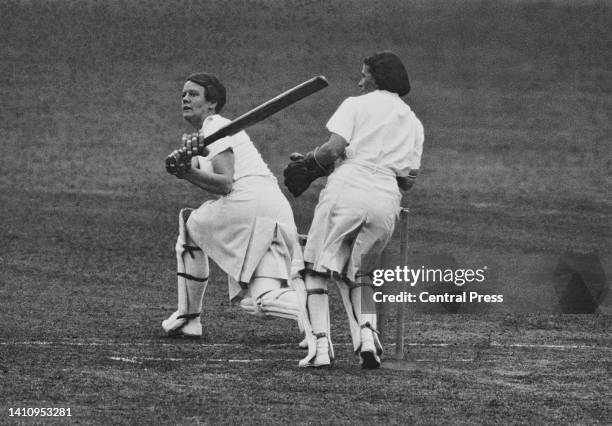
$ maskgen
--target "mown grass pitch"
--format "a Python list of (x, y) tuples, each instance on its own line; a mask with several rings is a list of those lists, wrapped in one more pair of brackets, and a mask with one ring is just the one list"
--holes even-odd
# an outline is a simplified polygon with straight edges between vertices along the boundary
[[(422, 424), (501, 423), (608, 423), (612, 415), (610, 298), (596, 315), (558, 315), (547, 272), (563, 252), (598, 252), (608, 276), (612, 275), (610, 217), (612, 183), (610, 145), (612, 7), (605, 1), (424, 2), (347, 0), (278, 2), (266, 0), (229, 2), (47, 0), (0, 2), (0, 95), (0, 156), (0, 423), (39, 423), (40, 419), (8, 418), (10, 407), (70, 407), (74, 424), (309, 423), (418, 423)], [(278, 177), (290, 152), (309, 150), (326, 138), (324, 123), (344, 97), (355, 94), (362, 57), (380, 49), (391, 49), (405, 60), (414, 89), (406, 99), (423, 122), (427, 133), (419, 182), (405, 200), (410, 209), (410, 256), (447, 252), (469, 265), (487, 265), (496, 288), (516, 295), (500, 311), (442, 314), (442, 310), (408, 310), (406, 322), (406, 362), (394, 369), (362, 371), (348, 345), (349, 337), (338, 294), (332, 291), (332, 323), (338, 358), (332, 370), (298, 370), (300, 332), (290, 321), (253, 319), (228, 304), (224, 277), (215, 266), (203, 316), (205, 335), (199, 342), (163, 339), (159, 323), (175, 308), (174, 244), (178, 209), (201, 204), (204, 194), (165, 174), (163, 161), (186, 128), (180, 116), (179, 93), (185, 76), (200, 69), (217, 73), (229, 88), (226, 115), (233, 118), (312, 75), (324, 74), (331, 86), (249, 130), (250, 135)], [(322, 181), (298, 199), (291, 199), (300, 232), (306, 232)], [(383, 326), (388, 353), (393, 353), (394, 316), (389, 313)]]
[[(336, 342), (338, 359), (330, 370), (297, 369), (297, 360), (302, 354), (275, 320), (271, 337), (277, 343), (243, 342), (211, 343), (209, 338), (198, 341), (160, 339), (65, 338), (42, 341), (5, 341), (1, 344), (3, 384), (2, 389), (7, 407), (32, 406), (71, 406), (73, 419), (80, 424), (223, 423), (395, 423), (467, 424), (472, 423), (605, 423), (611, 414), (609, 405), (612, 340), (607, 332), (611, 323), (600, 318), (545, 319), (544, 324), (534, 324), (531, 318), (509, 321), (475, 320), (469, 317), (453, 316), (453, 322), (446, 318), (426, 318), (413, 325), (407, 341), (409, 352), (401, 369), (360, 370), (346, 342)], [(454, 321), (463, 323), (464, 327), (451, 327)]]

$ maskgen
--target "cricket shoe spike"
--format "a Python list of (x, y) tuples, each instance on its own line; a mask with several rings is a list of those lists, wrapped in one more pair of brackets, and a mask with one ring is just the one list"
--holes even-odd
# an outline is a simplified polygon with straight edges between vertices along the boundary
[(361, 340), (361, 345), (359, 350), (360, 364), (364, 369), (375, 369), (381, 367), (381, 356), (383, 352), (382, 345), (378, 337), (378, 332), (371, 327), (370, 323), (367, 323), (361, 326), (360, 336)]
[(299, 362), (299, 367), (312, 367), (316, 368), (327, 367), (331, 367), (331, 361), (333, 357), (330, 351), (330, 343), (327, 337), (326, 333), (320, 333), (316, 334), (312, 334), (312, 338), (316, 338), (316, 354), (309, 353), (307, 357), (303, 359)]
[(180, 314), (179, 311), (175, 311), (170, 317), (162, 322), (162, 327), (168, 336), (169, 337), (179, 337), (198, 338), (202, 336), (202, 326), (200, 320), (200, 313), (186, 314)]

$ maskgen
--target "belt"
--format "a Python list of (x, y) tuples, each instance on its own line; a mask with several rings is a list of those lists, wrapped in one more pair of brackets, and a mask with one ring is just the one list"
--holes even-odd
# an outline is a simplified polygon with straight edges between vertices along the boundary
[(355, 165), (367, 168), (371, 172), (375, 174), (379, 174), (386, 175), (390, 177), (396, 177), (396, 173), (390, 168), (385, 166), (378, 165), (374, 163), (365, 160), (357, 159), (346, 159), (341, 163), (344, 164)]

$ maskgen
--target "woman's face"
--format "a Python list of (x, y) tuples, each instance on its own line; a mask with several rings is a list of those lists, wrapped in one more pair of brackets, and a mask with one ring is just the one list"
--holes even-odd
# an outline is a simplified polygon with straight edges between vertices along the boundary
[(215, 107), (216, 103), (211, 103), (205, 99), (205, 88), (191, 81), (187, 81), (184, 85), (182, 93), (182, 111), (184, 119), (190, 122), (195, 119), (197, 121), (203, 121), (207, 116), (215, 114)]
[(362, 93), (368, 93), (372, 91), (377, 89), (377, 85), (371, 73), (368, 65), (364, 64), (363, 65), (361, 73), (361, 78), (358, 84), (361, 89)]

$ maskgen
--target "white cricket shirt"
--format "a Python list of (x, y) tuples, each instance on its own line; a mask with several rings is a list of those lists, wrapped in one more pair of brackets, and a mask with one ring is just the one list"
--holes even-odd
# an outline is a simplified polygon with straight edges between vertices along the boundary
[[(235, 181), (245, 176), (273, 176), (267, 165), (263, 160), (259, 152), (253, 144), (246, 132), (242, 131), (234, 135), (220, 139), (208, 146), (209, 151), (209, 155), (205, 157), (199, 156), (200, 168), (211, 170), (210, 163), (213, 157), (231, 147), (234, 154), (234, 175), (233, 180)], [(206, 137), (223, 127), (232, 121), (217, 114), (216, 114), (205, 118), (200, 133)]]
[(328, 130), (341, 136), (349, 143), (346, 149), (346, 158), (370, 162), (380, 167), (387, 167), (398, 176), (407, 176), (411, 169), (419, 169), (424, 139), (424, 132), (422, 124), (410, 108), (397, 94), (383, 90), (377, 90), (360, 96), (346, 98), (326, 124)]

